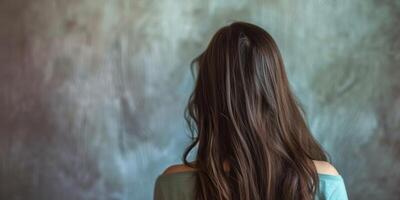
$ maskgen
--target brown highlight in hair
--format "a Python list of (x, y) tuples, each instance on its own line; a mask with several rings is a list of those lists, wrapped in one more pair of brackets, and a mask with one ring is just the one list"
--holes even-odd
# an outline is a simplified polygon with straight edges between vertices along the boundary
[[(183, 156), (183, 162), (187, 165), (197, 169), (196, 178), (195, 199), (200, 200), (259, 200), (263, 199), (274, 200), (312, 200), (318, 189), (319, 178), (313, 160), (327, 161), (327, 155), (311, 134), (305, 120), (304, 111), (299, 102), (291, 91), (280, 52), (271, 35), (263, 29), (253, 24), (242, 22), (235, 22), (218, 30), (212, 38), (206, 50), (193, 60), (192, 65), (197, 67), (197, 78), (194, 90), (189, 99), (185, 112), (185, 118), (192, 134), (193, 141), (186, 149)], [(188, 153), (198, 144), (195, 163), (187, 162)]]

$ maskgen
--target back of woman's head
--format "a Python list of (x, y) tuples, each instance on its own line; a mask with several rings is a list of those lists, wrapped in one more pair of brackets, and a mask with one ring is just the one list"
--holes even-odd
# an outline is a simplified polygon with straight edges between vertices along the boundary
[[(206, 50), (197, 57), (193, 62), (197, 68), (197, 78), (194, 90), (190, 97), (185, 113), (185, 117), (193, 134), (193, 142), (186, 150), (183, 157), (185, 164), (189, 165), (198, 169), (196, 181), (196, 199), (223, 199), (258, 200), (262, 199), (275, 200), (312, 199), (318, 188), (318, 176), (312, 160), (327, 160), (326, 155), (312, 136), (303, 117), (304, 113), (291, 91), (280, 52), (272, 37), (264, 30), (258, 26), (243, 22), (235, 22), (218, 30), (211, 40)], [(198, 144), (196, 159), (194, 164), (187, 162), (188, 153)]]

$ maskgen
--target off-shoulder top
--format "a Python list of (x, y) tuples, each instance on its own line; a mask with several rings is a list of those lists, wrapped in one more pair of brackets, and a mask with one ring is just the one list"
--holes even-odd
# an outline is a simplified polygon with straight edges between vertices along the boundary
[[(157, 176), (154, 187), (153, 200), (189, 200), (194, 199), (194, 190), (195, 176), (196, 171), (185, 171), (181, 172), (177, 172), (169, 174), (162, 174)], [(324, 174), (318, 173), (319, 177), (319, 189), (315, 196), (315, 200), (348, 200), (348, 197), (344, 181), (342, 175), (336, 175)]]

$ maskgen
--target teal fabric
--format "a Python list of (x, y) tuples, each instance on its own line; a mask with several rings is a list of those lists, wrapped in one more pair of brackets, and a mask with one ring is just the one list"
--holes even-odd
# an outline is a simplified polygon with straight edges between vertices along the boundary
[[(184, 172), (181, 172), (164, 175), (162, 174), (158, 176), (155, 182), (154, 189), (154, 200), (190, 200), (194, 199), (193, 194), (194, 185), (195, 181), (195, 171), (188, 171)], [(348, 200), (348, 197), (344, 181), (341, 175), (318, 174), (319, 176), (320, 189), (315, 196), (315, 200)]]

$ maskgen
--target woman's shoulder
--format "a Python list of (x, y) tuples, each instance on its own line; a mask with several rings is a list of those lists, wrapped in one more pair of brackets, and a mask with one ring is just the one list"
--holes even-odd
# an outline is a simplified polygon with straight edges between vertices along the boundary
[(189, 167), (183, 164), (176, 164), (168, 167), (157, 177), (154, 188), (154, 199), (193, 199), (195, 184), (194, 177), (195, 173), (189, 173), (195, 171), (195, 169)]
[(313, 160), (315, 166), (318, 173), (321, 174), (336, 175), (340, 175), (334, 166), (330, 163), (326, 161), (323, 161)]
[[(330, 163), (326, 161), (313, 160), (313, 162), (316, 168), (317, 172), (317, 173), (321, 174), (336, 175), (340, 175), (334, 166)], [(192, 171), (196, 171), (196, 169), (184, 164), (175, 164), (168, 167), (163, 171), (162, 175), (168, 175), (176, 173), (187, 172)]]
[(175, 164), (173, 165), (172, 165), (168, 167), (163, 171), (162, 175), (168, 175), (176, 173), (186, 172), (191, 171), (196, 171), (197, 169), (190, 167), (184, 164)]

